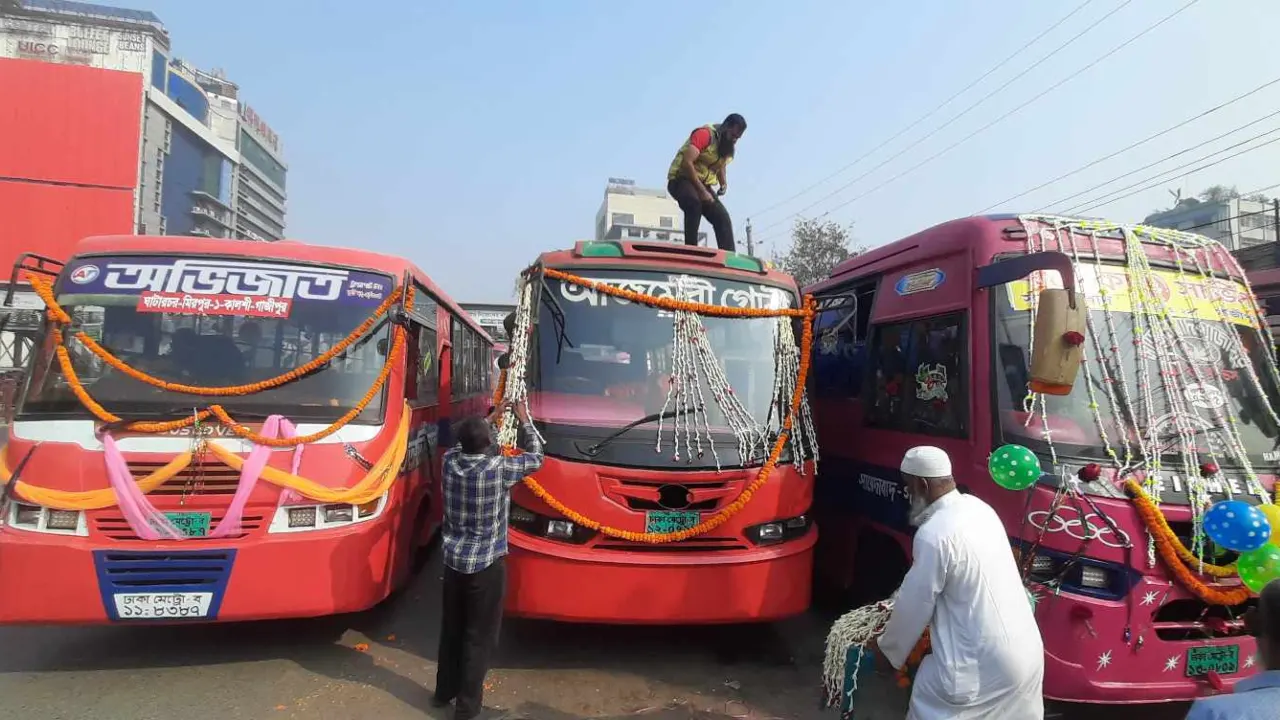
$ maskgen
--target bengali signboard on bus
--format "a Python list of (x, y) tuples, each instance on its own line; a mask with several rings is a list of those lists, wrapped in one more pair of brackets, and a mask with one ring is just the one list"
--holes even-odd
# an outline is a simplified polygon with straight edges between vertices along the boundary
[(257, 317), (287, 317), (296, 303), (333, 303), (372, 309), (381, 304), (394, 287), (389, 277), (365, 271), (330, 267), (189, 257), (122, 257), (118, 258), (84, 258), (72, 263), (60, 288), (61, 294), (78, 296), (113, 295), (137, 296), (137, 311)]
[[(1226, 279), (1205, 277), (1191, 271), (1180, 273), (1175, 270), (1153, 270), (1151, 306), (1167, 309), (1173, 317), (1218, 321), (1225, 318), (1236, 324), (1257, 327), (1258, 323), (1247, 289), (1240, 283)], [(1129, 313), (1133, 311), (1134, 299), (1128, 272), (1123, 266), (1081, 264), (1076, 266), (1078, 289), (1085, 294), (1090, 309)], [(1012, 307), (1019, 312), (1031, 309), (1041, 288), (1062, 288), (1061, 277), (1057, 271), (1039, 271), (1027, 277), (1007, 284), (1007, 290)]]

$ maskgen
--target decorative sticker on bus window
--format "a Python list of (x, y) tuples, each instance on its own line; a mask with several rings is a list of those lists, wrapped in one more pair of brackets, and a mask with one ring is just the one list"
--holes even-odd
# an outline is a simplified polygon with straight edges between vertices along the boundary
[(903, 296), (932, 291), (941, 286), (945, 281), (946, 276), (944, 271), (938, 268), (912, 273), (901, 277), (895, 284), (895, 291), (898, 295)]
[(923, 401), (932, 401), (947, 402), (949, 398), (947, 370), (946, 366), (940, 363), (931, 366), (927, 362), (918, 366), (916, 377), (916, 398)]
[[(1166, 309), (1172, 317), (1213, 321), (1225, 319), (1235, 324), (1257, 327), (1257, 319), (1252, 310), (1248, 292), (1242, 284), (1234, 281), (1157, 269), (1152, 271), (1155, 297), (1151, 301)], [(1132, 312), (1133, 302), (1128, 276), (1124, 267), (1107, 265), (1076, 265), (1077, 289), (1085, 294), (1090, 309), (1127, 313)], [(1032, 309), (1041, 289), (1062, 289), (1061, 277), (1057, 271), (1036, 271), (1026, 278), (1009, 282), (1006, 286), (1010, 304), (1016, 312)]]
[(288, 317), (295, 302), (330, 303), (359, 307), (377, 308), (392, 290), (392, 279), (375, 273), (343, 268), (192, 257), (123, 257), (119, 258), (86, 258), (73, 263), (66, 276), (68, 280), (61, 288), (63, 294), (138, 296), (137, 311), (275, 318)]

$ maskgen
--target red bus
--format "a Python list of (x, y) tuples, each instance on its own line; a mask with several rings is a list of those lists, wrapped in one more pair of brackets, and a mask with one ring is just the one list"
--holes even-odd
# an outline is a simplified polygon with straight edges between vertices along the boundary
[(53, 302), (0, 464), (0, 623), (76, 624), (185, 621), (202, 622), (321, 616), (370, 608), (405, 583), (442, 520), (439, 459), (453, 416), (487, 410), (491, 381), (488, 336), (419, 269), (402, 259), (369, 252), (282, 241), (268, 244), (203, 238), (116, 236), (85, 239), (64, 266), (46, 261), (25, 263), (31, 282)]
[[(1195, 532), (1207, 504), (1228, 497), (1269, 504), (1278, 463), (1277, 374), (1266, 334), (1235, 259), (1217, 243), (1188, 233), (1070, 218), (1005, 215), (957, 219), (850, 259), (811, 289), (817, 299), (847, 296), (857, 308), (821, 312), (817, 322), (811, 391), (824, 451), (813, 511), (824, 532), (817, 559), (819, 585), (858, 605), (890, 596), (906, 573), (910, 552), (909, 500), (897, 469), (905, 449), (925, 443), (949, 452), (961, 490), (982, 497), (1000, 513), (1034, 598), (1046, 653), (1044, 693), (1050, 699), (1097, 703), (1130, 703), (1184, 700), (1229, 688), (1259, 662), (1240, 618), (1256, 600), (1231, 570), (1218, 580), (1199, 571), (1228, 564), (1236, 557)], [(1067, 396), (1028, 393), (1037, 289), (1063, 286), (1063, 275), (1087, 302), (1086, 331), (1075, 337), (1086, 357)], [(1021, 444), (1038, 454), (1043, 472), (1039, 482), (1019, 493), (998, 487), (987, 470), (990, 453), (1004, 444)]]
[[(573, 249), (543, 253), (525, 275), (527, 296), (509, 325), (513, 328), (506, 389), (510, 400), (513, 383), (523, 383), (534, 422), (545, 440), (546, 462), (533, 479), (562, 506), (559, 510), (525, 484), (512, 494), (507, 611), (514, 616), (618, 624), (701, 624), (767, 621), (802, 613), (809, 606), (813, 548), (817, 533), (808, 519), (813, 475), (808, 445), (788, 443), (770, 475), (760, 475), (780, 426), (779, 406), (791, 406), (791, 395), (778, 389), (795, 386), (795, 362), (775, 362), (775, 342), (795, 348), (801, 322), (770, 317), (703, 317), (700, 323), (640, 301), (653, 298), (693, 298), (704, 305), (762, 311), (798, 310), (801, 301), (795, 281), (750, 257), (730, 252), (665, 243), (578, 242)], [(717, 378), (673, 383), (672, 375), (690, 371), (691, 345), (675, 337), (700, 325), (706, 330), (699, 352), (719, 369)], [(680, 538), (644, 537), (691, 529), (722, 512), (732, 515), (715, 529)], [(701, 386), (704, 403), (693, 408), (675, 396)], [(759, 490), (743, 493), (759, 477), (768, 477)], [(619, 530), (612, 533), (590, 527), (595, 522)], [(633, 293), (627, 300), (608, 291)]]

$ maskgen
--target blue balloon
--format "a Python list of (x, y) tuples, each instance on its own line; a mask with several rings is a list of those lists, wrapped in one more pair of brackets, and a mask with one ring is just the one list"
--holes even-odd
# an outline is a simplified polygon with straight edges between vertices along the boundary
[(1235, 552), (1248, 552), (1259, 549), (1268, 542), (1271, 534), (1271, 527), (1266, 515), (1252, 505), (1240, 500), (1225, 500), (1214, 504), (1203, 516), (1203, 530), (1214, 543)]

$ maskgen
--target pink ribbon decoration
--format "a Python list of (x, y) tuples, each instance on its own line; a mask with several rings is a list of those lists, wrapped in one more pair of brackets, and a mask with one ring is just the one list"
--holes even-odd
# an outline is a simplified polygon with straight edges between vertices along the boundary
[(144, 540), (182, 540), (182, 534), (169, 520), (166, 516), (155, 509), (138, 487), (124, 459), (112, 437), (107, 433), (103, 439), (106, 470), (109, 482), (115, 493), (118, 505), (125, 519), (136, 536)]
[[(270, 446), (256, 445), (247, 457), (241, 471), (236, 492), (223, 518), (207, 537), (214, 538), (222, 538), (240, 533), (244, 509), (258, 482), (262, 471), (268, 463), (272, 450)], [(271, 415), (265, 420), (261, 434), (270, 439), (296, 437), (296, 428), (290, 421), (279, 415)], [(299, 445), (294, 448), (291, 469), (291, 474), (297, 475), (303, 447)], [(287, 490), (283, 495), (293, 491)]]
[[(114, 439), (108, 433), (104, 438), (104, 460), (109, 481), (117, 497), (118, 504), (126, 521), (135, 535), (143, 540), (184, 540), (188, 538), (171, 523), (165, 514), (155, 509), (137, 485)], [(241, 471), (236, 492), (223, 518), (207, 537), (222, 538), (240, 533), (244, 510), (270, 458), (272, 447), (264, 445), (256, 445), (247, 457)], [(263, 436), (270, 438), (291, 438), (296, 436), (296, 428), (293, 423), (279, 415), (272, 415), (265, 420), (262, 431)], [(297, 445), (292, 452), (291, 474), (297, 475), (304, 446)], [(284, 504), (285, 496), (297, 494), (287, 489), (282, 495), (280, 504)]]

